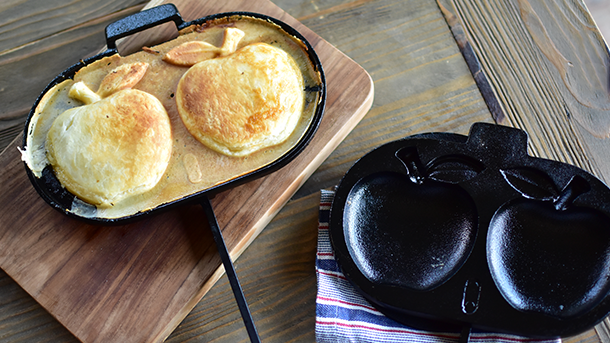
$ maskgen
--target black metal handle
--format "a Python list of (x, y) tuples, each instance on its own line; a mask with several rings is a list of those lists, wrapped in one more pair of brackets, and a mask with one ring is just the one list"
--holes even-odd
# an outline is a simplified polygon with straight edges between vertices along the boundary
[(203, 208), (207, 217), (216, 245), (230, 283), (239, 309), (245, 325), (247, 332), (252, 343), (260, 343), (260, 339), (254, 323), (246, 300), (244, 295), (229, 254), (212, 207), (208, 197), (203, 197), (200, 202), (200, 204)]
[(167, 22), (173, 21), (178, 29), (184, 22), (177, 8), (172, 4), (165, 4), (142, 11), (121, 19), (108, 25), (105, 29), (107, 46), (108, 49), (116, 50), (116, 42), (118, 39), (126, 37), (130, 35)]

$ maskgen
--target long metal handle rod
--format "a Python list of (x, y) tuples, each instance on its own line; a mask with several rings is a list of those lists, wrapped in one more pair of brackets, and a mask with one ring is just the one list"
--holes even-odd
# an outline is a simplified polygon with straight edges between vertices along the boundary
[(231, 286), (248, 334), (252, 343), (260, 343), (260, 339), (252, 318), (249, 308), (234, 268), (233, 262), (232, 262), (212, 207), (208, 197), (204, 197), (200, 202), (200, 204), (203, 208), (207, 217), (217, 248), (223, 264)]

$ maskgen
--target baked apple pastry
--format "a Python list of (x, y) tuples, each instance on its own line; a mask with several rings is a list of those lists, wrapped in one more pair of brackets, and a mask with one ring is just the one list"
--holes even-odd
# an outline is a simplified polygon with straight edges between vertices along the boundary
[(82, 81), (73, 84), (69, 93), (70, 97), (82, 101), (84, 105), (67, 110), (56, 118), (49, 130), (46, 144), (49, 161), (62, 185), (71, 192), (87, 202), (104, 207), (110, 206), (126, 197), (146, 192), (155, 186), (167, 168), (171, 155), (172, 145), (170, 120), (164, 107), (157, 98), (145, 92), (131, 88), (140, 80), (146, 71), (148, 65), (143, 63), (134, 63), (120, 66), (105, 77), (96, 93), (90, 90)]
[[(190, 133), (199, 141), (211, 149), (230, 156), (245, 156), (259, 149), (276, 145), (287, 139), (294, 130), (303, 111), (304, 97), (303, 77), (295, 62), (285, 51), (265, 43), (253, 43), (234, 51), (244, 32), (235, 28), (226, 28), (222, 47), (217, 48), (204, 42), (187, 42), (171, 50), (165, 55), (164, 60), (173, 64), (191, 66), (179, 81), (176, 94), (177, 108), (182, 120)], [(210, 59), (210, 54), (219, 55)]]
[(110, 54), (86, 63), (70, 76), (52, 85), (40, 98), (30, 119), (22, 158), (35, 178), (42, 178), (45, 173), (69, 193), (63, 200), (67, 211), (82, 217), (112, 219), (127, 217), (186, 199), (198, 193), (222, 187), (280, 161), (307, 136), (323, 108), (323, 75), (314, 65), (304, 42), (268, 20), (237, 14), (210, 19), (184, 27), (176, 38), (125, 56)]

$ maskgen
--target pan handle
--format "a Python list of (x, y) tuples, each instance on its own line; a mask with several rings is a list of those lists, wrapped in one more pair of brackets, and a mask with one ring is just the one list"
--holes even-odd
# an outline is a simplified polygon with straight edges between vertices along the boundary
[(259, 336), (242, 289), (223, 237), (210, 201), (208, 197), (204, 196), (200, 201), (200, 204), (203, 208), (207, 218), (220, 256), (232, 289), (236, 301), (250, 339), (251, 343), (260, 343), (261, 341)]
[(105, 30), (107, 46), (108, 50), (116, 50), (116, 42), (118, 39), (126, 37), (130, 35), (167, 22), (173, 21), (178, 29), (184, 22), (175, 5), (171, 4), (164, 4), (139, 12), (116, 21), (108, 25)]

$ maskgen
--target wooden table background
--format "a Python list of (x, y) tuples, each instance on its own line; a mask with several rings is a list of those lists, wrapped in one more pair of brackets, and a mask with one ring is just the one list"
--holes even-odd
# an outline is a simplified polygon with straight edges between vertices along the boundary
[[(432, 131), (447, 131), (465, 134), (474, 121), (496, 122), (525, 129), (531, 133), (530, 154), (569, 162), (588, 170), (607, 182), (610, 178), (610, 151), (607, 137), (610, 124), (608, 89), (608, 51), (581, 0), (560, 0), (553, 2), (534, 0), (443, 1), (462, 24), (502, 105), (505, 117), (492, 118), (470, 73), (437, 3), (432, 0), (328, 0), (324, 1), (274, 0), (276, 4), (363, 66), (375, 81), (375, 100), (371, 110), (358, 126), (314, 174), (236, 262), (236, 268), (262, 339), (266, 342), (314, 342), (316, 277), (314, 268), (319, 190), (336, 184), (354, 161), (378, 145), (416, 133)], [(109, 23), (142, 9), (146, 2), (138, 0), (85, 0), (68, 2), (57, 0), (4, 0), (0, 7), (0, 151), (20, 133), (25, 117), (36, 97), (56, 74), (74, 62), (74, 56), (86, 57), (96, 54), (104, 45), (103, 29)], [(77, 340), (4, 273), (0, 270), (0, 342), (72, 342)], [(247, 336), (227, 280), (224, 276), (169, 337), (167, 342), (247, 342)], [(607, 320), (593, 329), (565, 342), (609, 342)]]

